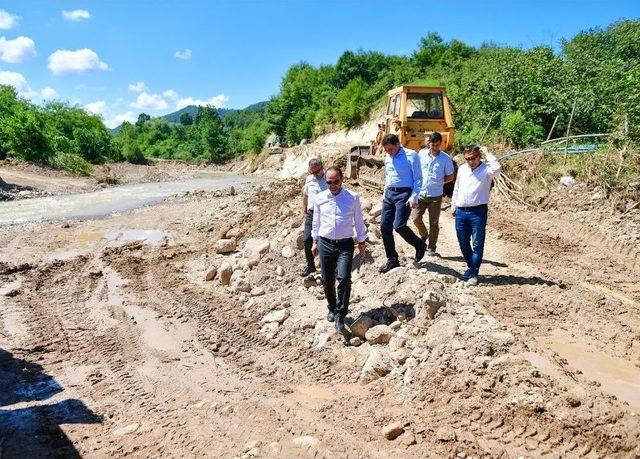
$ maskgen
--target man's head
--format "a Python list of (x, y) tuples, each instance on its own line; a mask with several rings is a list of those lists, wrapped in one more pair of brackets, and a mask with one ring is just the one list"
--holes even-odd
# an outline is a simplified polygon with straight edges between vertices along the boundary
[(321, 160), (315, 158), (311, 158), (313, 159), (310, 159), (308, 165), (309, 169), (309, 173), (313, 175), (317, 179), (321, 179), (324, 174), (324, 170), (323, 165)]
[(396, 154), (400, 148), (400, 142), (398, 136), (394, 134), (387, 134), (383, 136), (381, 143), (386, 153), (390, 154), (392, 156)]
[(341, 188), (343, 180), (343, 175), (341, 169), (335, 166), (332, 166), (326, 169), (326, 181), (329, 189), (332, 194), (338, 194)]
[(480, 165), (481, 161), (481, 152), (480, 148), (476, 145), (470, 145), (465, 148), (464, 153), (464, 157), (466, 162), (472, 170)]
[(433, 132), (428, 138), (430, 145), (431, 152), (435, 154), (439, 153), (442, 141), (442, 135), (438, 132)]

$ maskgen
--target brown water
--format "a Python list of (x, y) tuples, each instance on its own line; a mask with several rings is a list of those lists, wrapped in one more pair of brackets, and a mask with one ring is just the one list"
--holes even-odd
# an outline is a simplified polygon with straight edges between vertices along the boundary
[[(601, 389), (605, 392), (615, 396), (620, 400), (628, 403), (635, 408), (640, 409), (640, 369), (626, 359), (610, 356), (602, 352), (590, 348), (588, 344), (572, 342), (571, 337), (559, 335), (538, 338), (539, 343), (545, 348), (555, 352), (568, 361), (570, 366), (581, 371), (587, 378), (600, 383)], [(537, 366), (535, 361), (531, 361)]]

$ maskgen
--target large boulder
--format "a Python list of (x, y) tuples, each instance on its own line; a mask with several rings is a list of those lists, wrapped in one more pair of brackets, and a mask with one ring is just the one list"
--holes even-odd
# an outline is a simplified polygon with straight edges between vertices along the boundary
[(380, 344), (384, 344), (388, 343), (391, 338), (394, 334), (393, 330), (387, 325), (378, 325), (371, 328), (366, 332), (365, 337), (370, 345)]
[(252, 238), (247, 240), (245, 244), (243, 253), (244, 257), (248, 260), (248, 265), (251, 267), (258, 265), (263, 256), (269, 252), (271, 246), (269, 241), (265, 239), (256, 239)]
[(215, 245), (215, 249), (216, 253), (222, 254), (234, 252), (236, 249), (236, 244), (235, 240), (229, 239), (219, 239)]

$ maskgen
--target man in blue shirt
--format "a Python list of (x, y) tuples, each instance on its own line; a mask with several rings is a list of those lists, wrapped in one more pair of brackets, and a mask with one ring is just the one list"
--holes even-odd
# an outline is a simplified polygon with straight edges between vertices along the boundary
[[(436, 247), (439, 231), (439, 221), (442, 199), (444, 192), (444, 184), (454, 181), (454, 167), (452, 159), (444, 152), (440, 150), (442, 135), (438, 132), (434, 132), (429, 138), (430, 147), (420, 150), (419, 155), (423, 178), (422, 186), (419, 198), (418, 207), (412, 210), (411, 217), (423, 241), (428, 240), (427, 256), (436, 256)], [(422, 219), (426, 210), (429, 215), (429, 229), (428, 231)]]
[(419, 194), (422, 184), (422, 174), (419, 157), (415, 151), (402, 147), (396, 134), (386, 134), (382, 140), (382, 145), (386, 153), (385, 158), (385, 183), (383, 205), (381, 220), (381, 230), (387, 261), (379, 268), (379, 272), (384, 273), (400, 265), (393, 235), (393, 229), (416, 250), (415, 261), (420, 261), (424, 256), (426, 249), (426, 244), (406, 225), (412, 208), (417, 208)]

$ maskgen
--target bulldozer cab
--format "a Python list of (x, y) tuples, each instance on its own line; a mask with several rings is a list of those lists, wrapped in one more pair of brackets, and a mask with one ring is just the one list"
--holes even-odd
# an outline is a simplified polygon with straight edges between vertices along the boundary
[(452, 122), (450, 105), (444, 87), (408, 86), (402, 86), (389, 91), (387, 108), (385, 114), (385, 133), (392, 133), (398, 135), (403, 146), (418, 151), (432, 132), (440, 132), (443, 137), (442, 149), (449, 152), (453, 146), (453, 135), (454, 127)]

